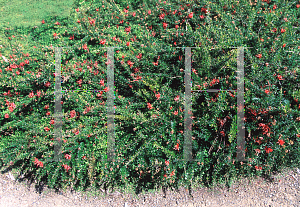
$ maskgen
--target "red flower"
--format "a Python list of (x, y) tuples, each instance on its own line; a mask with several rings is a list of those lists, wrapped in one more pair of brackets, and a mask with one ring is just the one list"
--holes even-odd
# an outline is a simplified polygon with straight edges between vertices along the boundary
[(42, 24), (45, 24), (45, 22), (46, 21), (42, 20)]
[(296, 8), (299, 8), (300, 6), (300, 4), (298, 4), (297, 3)]
[(151, 110), (153, 108), (151, 104), (149, 103), (147, 103), (147, 107)]
[(178, 111), (176, 111), (172, 113), (175, 115), (178, 115)]
[(71, 159), (71, 155), (67, 154), (66, 153), (64, 157), (66, 157), (64, 158), (70, 160)]
[(82, 79), (78, 79), (80, 80), (76, 81), (80, 86), (82, 82)]
[(265, 146), (266, 153), (269, 153), (273, 151), (273, 149), (266, 147)]
[(54, 124), (54, 120), (51, 120), (50, 123), (52, 126)]
[(70, 113), (70, 118), (72, 118), (76, 116), (76, 111), (74, 110), (73, 109)]
[(174, 148), (175, 150), (179, 151), (179, 143), (177, 143)]
[(260, 54), (256, 55), (257, 58), (261, 58), (262, 56), (262, 54)]
[(127, 42), (126, 45), (129, 46), (130, 46), (130, 42)]
[(125, 28), (125, 32), (129, 33), (131, 31), (131, 27), (127, 27), (129, 28)]
[(166, 28), (168, 24), (167, 23), (163, 23), (164, 30), (165, 28), (166, 30)]
[(149, 10), (148, 12), (149, 16), (151, 14), (151, 10)]
[(77, 7), (76, 12), (79, 12), (79, 8), (78, 9)]
[(205, 8), (201, 8), (201, 12), (204, 12), (206, 14), (207, 13), (207, 9)]
[(170, 177), (173, 177), (171, 176), (175, 175), (175, 170), (174, 170), (170, 173)]
[(70, 170), (72, 168), (65, 164), (61, 166), (65, 168), (64, 169), (68, 172), (68, 170)]
[(165, 160), (165, 163), (168, 167), (169, 165), (169, 161)]
[(45, 85), (46, 87), (50, 87), (51, 83), (49, 82), (48, 81)]
[(72, 36), (71, 37), (70, 35), (69, 40), (73, 40), (74, 39), (74, 35)]
[(260, 166), (255, 166), (255, 169), (258, 170), (262, 170), (262, 167)]
[(35, 159), (34, 164), (38, 166), (39, 167), (43, 167), (43, 163), (36, 158)]
[(139, 59), (140, 59), (142, 58), (142, 54), (140, 52), (138, 56), (135, 56)]
[(99, 8), (96, 8), (96, 11), (99, 11)]
[(286, 30), (282, 28), (281, 31), (281, 33), (284, 33)]
[(158, 60), (157, 62), (153, 62), (153, 63), (156, 67), (158, 64)]
[(100, 44), (104, 45), (106, 41), (106, 39), (102, 40), (101, 38), (99, 45)]
[(267, 88), (265, 91), (266, 94), (269, 94), (270, 92)]
[(180, 27), (177, 25), (175, 25), (175, 28), (178, 29)]
[(34, 93), (32, 91), (28, 96), (30, 97), (28, 98), (33, 98), (34, 97)]
[(281, 146), (285, 143), (285, 142), (286, 141), (282, 140), (279, 139), (277, 143)]
[(48, 117), (50, 114), (49, 110), (46, 114)]
[(9, 118), (9, 114), (6, 113), (5, 116), (5, 118)]
[(57, 34), (55, 33), (52, 35), (55, 37), (57, 37)]
[(284, 43), (282, 47), (285, 47), (287, 45), (285, 44)]
[(178, 94), (174, 99), (174, 101), (178, 101), (180, 97)]
[(56, 22), (55, 25), (62, 25), (58, 22)]
[(281, 75), (277, 75), (278, 80), (283, 80), (283, 77)]
[(189, 14), (188, 17), (191, 18), (193, 17), (193, 12)]
[(272, 32), (275, 32), (273, 33), (277, 32), (277, 28), (273, 28)]
[(104, 86), (104, 80), (102, 78), (100, 81), (100, 85), (103, 86)]
[(45, 104), (44, 109), (49, 109), (49, 107), (50, 106), (46, 105)]
[(164, 19), (165, 15), (166, 14), (161, 14), (160, 16), (159, 14), (159, 19), (162, 19), (160, 20)]
[(157, 99), (158, 101), (160, 97), (161, 96), (159, 92), (158, 94), (155, 95)]
[(165, 179), (167, 176), (165, 173), (164, 175)]
[(44, 127), (44, 130), (48, 132), (50, 129), (48, 127)]
[(84, 50), (87, 50), (88, 48), (86, 44), (84, 44), (83, 47)]

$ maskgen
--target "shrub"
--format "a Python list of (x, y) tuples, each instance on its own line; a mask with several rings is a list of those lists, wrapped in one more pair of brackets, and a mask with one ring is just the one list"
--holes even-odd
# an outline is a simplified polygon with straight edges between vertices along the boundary
[[(299, 104), (296, 99), (299, 95), (299, 86), (296, 78), (299, 73), (299, 64), (295, 61), (297, 56), (296, 52), (285, 56), (287, 48), (296, 51), (295, 31), (296, 17), (291, 15), (297, 9), (294, 3), (286, 5), (275, 2), (258, 5), (251, 5), (247, 2), (231, 5), (209, 3), (196, 5), (168, 3), (161, 2), (148, 8), (151, 12), (122, 7), (105, 2), (103, 8), (101, 3), (93, 2), (87, 7), (74, 8), (74, 12), (68, 19), (50, 18), (44, 20), (45, 24), (32, 29), (29, 38), (34, 39), (35, 50), (22, 52), (18, 50), (14, 51), (10, 58), (11, 62), (2, 64), (1, 77), (7, 83), (1, 89), (6, 99), (11, 98), (1, 110), (2, 141), (1, 154), (3, 165), (17, 168), (39, 180), (49, 182), (50, 186), (59, 188), (71, 185), (75, 188), (85, 188), (91, 184), (95, 187), (102, 185), (106, 188), (110, 187), (131, 185), (148, 189), (158, 186), (172, 186), (187, 185), (199, 179), (206, 185), (225, 179), (228, 184), (235, 175), (268, 174), (279, 169), (284, 165), (299, 165), (299, 122), (294, 123), (299, 113)], [(184, 128), (184, 51), (176, 47), (201, 47), (201, 49), (192, 49), (192, 70), (193, 90), (203, 90), (215, 88), (226, 90), (236, 88), (236, 50), (229, 47), (252, 47), (245, 50), (245, 118), (246, 144), (246, 156), (248, 163), (236, 162), (236, 114), (235, 93), (220, 92), (216, 93), (200, 92), (192, 96), (193, 120), (193, 155), (197, 162), (175, 161), (183, 158)], [(101, 92), (86, 92), (64, 93), (62, 97), (64, 117), (62, 151), (64, 158), (59, 162), (51, 162), (45, 159), (54, 155), (53, 121), (54, 105), (53, 93), (54, 77), (54, 47), (69, 46), (72, 50), (62, 50), (62, 75), (65, 80), (62, 84), (62, 89), (101, 90)], [(105, 85), (107, 62), (107, 51), (101, 48), (112, 46), (124, 48), (115, 50), (115, 122), (117, 162), (105, 161), (107, 148), (106, 121), (106, 93), (108, 89)], [(293, 123), (285, 131), (281, 129), (289, 123)], [(6, 33), (7, 37), (12, 35), (13, 29)], [(276, 16), (281, 12), (286, 18)], [(261, 8), (266, 8), (264, 12), (260, 13)], [(263, 34), (258, 37), (259, 30)]]

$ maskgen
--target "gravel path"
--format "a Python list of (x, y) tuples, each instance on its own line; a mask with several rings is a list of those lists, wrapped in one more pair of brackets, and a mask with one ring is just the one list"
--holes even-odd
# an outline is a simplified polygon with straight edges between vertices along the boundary
[(164, 206), (186, 206), (190, 207), (211, 206), (233, 206), (262, 206), (275, 207), (279, 206), (300, 207), (300, 172), (299, 168), (294, 168), (290, 169), (286, 169), (282, 172), (272, 176), (272, 182), (260, 177), (253, 179), (248, 178), (239, 181), (235, 180), (229, 190), (223, 184), (209, 189), (202, 187), (192, 189), (191, 197), (186, 189), (182, 188), (178, 191), (166, 190), (166, 198), (162, 191), (151, 192), (134, 195), (131, 193), (109, 193), (104, 197), (103, 193), (98, 198), (94, 196), (90, 197), (85, 194), (77, 192), (72, 192), (69, 189), (64, 192), (54, 192), (54, 190), (44, 187), (40, 194), (36, 188), (35, 190), (34, 183), (28, 186), (27, 181), (16, 181), (12, 172), (8, 172), (4, 174), (0, 174), (0, 206), (7, 207), (72, 207), (70, 206), (98, 207), (119, 206), (117, 207), (149, 206), (153, 207)]

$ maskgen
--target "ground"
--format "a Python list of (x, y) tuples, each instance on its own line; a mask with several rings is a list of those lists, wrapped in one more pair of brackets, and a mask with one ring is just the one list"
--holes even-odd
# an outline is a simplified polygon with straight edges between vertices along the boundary
[(0, 206), (7, 207), (61, 207), (81, 206), (88, 207), (96, 206), (101, 207), (116, 206), (120, 207), (147, 206), (192, 206), (233, 206), (270, 206), (275, 207), (279, 206), (300, 207), (300, 168), (287, 168), (279, 173), (273, 174), (270, 180), (260, 177), (237, 180), (233, 182), (232, 186), (228, 189), (223, 184), (215, 185), (211, 190), (204, 187), (198, 187), (192, 188), (191, 197), (187, 189), (181, 188), (178, 192), (174, 190), (167, 190), (165, 195), (162, 190), (145, 193), (145, 192), (136, 195), (132, 192), (121, 192), (117, 191), (113, 193), (108, 192), (106, 196), (104, 191), (100, 189), (98, 196), (88, 191), (84, 193), (74, 192), (69, 188), (64, 192), (57, 192), (44, 186), (45, 187), (36, 190), (34, 183), (30, 185), (26, 180), (20, 181), (15, 179), (17, 174), (16, 171), (8, 172), (0, 174)]

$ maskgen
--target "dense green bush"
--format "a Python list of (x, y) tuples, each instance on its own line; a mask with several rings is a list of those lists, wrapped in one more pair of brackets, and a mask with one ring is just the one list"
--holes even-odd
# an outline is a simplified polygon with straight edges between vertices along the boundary
[[(5, 85), (1, 86), (1, 136), (1, 159), (4, 165), (20, 169), (25, 173), (41, 181), (47, 181), (51, 187), (62, 187), (69, 185), (79, 188), (90, 185), (107, 187), (133, 185), (138, 189), (169, 185), (177, 187), (183, 183), (188, 185), (192, 182), (198, 181), (208, 185), (215, 181), (226, 180), (227, 184), (236, 175), (270, 174), (284, 166), (299, 165), (299, 122), (295, 122), (299, 115), (299, 82), (296, 77), (299, 75), (298, 50), (296, 43), (299, 39), (298, 9), (295, 2), (287, 4), (276, 2), (251, 5), (245, 1), (233, 4), (223, 1), (216, 3), (182, 4), (175, 1), (171, 4), (162, 2), (144, 7), (145, 9), (132, 9), (134, 5), (124, 6), (121, 1), (115, 3), (91, 1), (92, 2), (77, 2), (70, 17), (62, 19), (58, 17), (45, 19), (42, 25), (28, 30), (33, 44), (29, 47), (13, 50), (9, 63), (3, 62), (1, 66), (1, 82), (5, 79)], [(202, 92), (193, 92), (192, 103), (193, 115), (193, 155), (197, 162), (175, 161), (183, 158), (184, 128), (184, 65), (185, 54), (183, 49), (175, 47), (201, 47), (192, 49), (192, 91), (216, 88), (225, 90), (236, 89), (236, 66), (237, 49), (232, 47), (250, 47), (245, 50), (245, 121), (246, 141), (246, 152), (247, 164), (236, 162), (236, 94), (223, 92), (214, 93)], [(54, 82), (54, 47), (67, 46), (72, 48), (63, 50), (62, 64), (63, 89), (98, 90), (102, 92), (64, 92), (62, 96), (64, 141), (62, 150), (64, 157), (60, 163), (47, 161), (48, 157), (53, 158), (54, 153), (53, 146)], [(104, 47), (116, 47), (114, 56), (115, 104), (115, 123), (117, 162), (105, 161), (107, 146), (106, 123), (106, 88), (107, 52)], [(17, 48), (19, 39), (12, 39), (12, 48)], [(10, 38), (16, 31), (7, 30), (5, 35)], [(286, 53), (289, 49), (295, 53)]]

